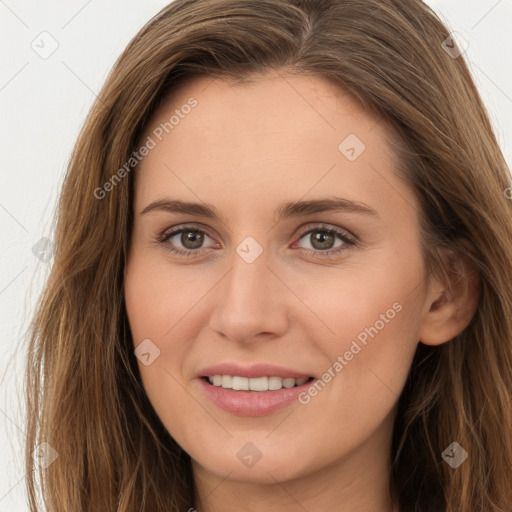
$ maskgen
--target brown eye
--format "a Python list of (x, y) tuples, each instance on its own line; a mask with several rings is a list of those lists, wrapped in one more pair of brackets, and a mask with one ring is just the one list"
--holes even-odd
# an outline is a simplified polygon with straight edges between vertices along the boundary
[(181, 234), (180, 241), (182, 245), (183, 245), (185, 249), (191, 249), (191, 250), (200, 248), (204, 240), (204, 233), (197, 231), (183, 231)]
[(325, 231), (318, 230), (320, 231), (315, 231), (310, 234), (310, 242), (313, 248), (320, 250), (331, 249), (335, 241), (335, 236), (330, 233), (326, 233)]
[[(306, 254), (315, 257), (330, 257), (337, 256), (352, 246), (356, 246), (356, 240), (348, 232), (328, 226), (316, 226), (302, 234), (300, 240), (304, 240), (310, 245), (302, 248)], [(338, 244), (335, 243), (338, 239)]]
[(177, 254), (185, 256), (192, 256), (201, 253), (202, 251), (205, 238), (211, 239), (204, 231), (199, 229), (185, 226), (181, 228), (169, 230), (165, 232), (158, 238), (158, 242), (162, 243), (166, 249)]

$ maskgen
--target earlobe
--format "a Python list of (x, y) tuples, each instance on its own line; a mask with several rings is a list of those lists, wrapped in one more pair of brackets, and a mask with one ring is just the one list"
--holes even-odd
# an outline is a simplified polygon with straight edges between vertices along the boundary
[(448, 258), (448, 269), (444, 280), (436, 279), (427, 298), (426, 307), (427, 311), (424, 316), (418, 337), (424, 345), (439, 345), (449, 341), (459, 334), (467, 327), (474, 315), (478, 306), (480, 290), (479, 273), (467, 260), (453, 257), (451, 254)]

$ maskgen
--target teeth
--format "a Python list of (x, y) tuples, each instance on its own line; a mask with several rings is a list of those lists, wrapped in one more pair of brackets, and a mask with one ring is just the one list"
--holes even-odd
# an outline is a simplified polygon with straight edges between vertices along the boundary
[(237, 390), (249, 390), (249, 379), (244, 377), (234, 376), (232, 379), (232, 389)]
[(223, 375), (222, 378), (221, 382), (221, 386), (224, 388), (231, 388), (232, 390), (232, 377), (228, 375)]
[(258, 378), (252, 378), (248, 379), (249, 383), (249, 389), (252, 391), (266, 391), (269, 389), (268, 386), (268, 377), (262, 377)]
[(283, 387), (288, 388), (292, 388), (295, 384), (295, 379), (293, 378), (284, 378), (283, 381)]
[(283, 388), (291, 388), (302, 385), (308, 380), (308, 377), (304, 377), (299, 379), (289, 378), (283, 378), (275, 376), (254, 378), (249, 378), (237, 376), (223, 375), (208, 376), (209, 383), (218, 387), (222, 387), (227, 389), (251, 391), (259, 391), (278, 390)]
[(271, 390), (278, 390), (282, 388), (283, 386), (283, 380), (281, 377), (271, 376), (268, 380), (268, 389)]

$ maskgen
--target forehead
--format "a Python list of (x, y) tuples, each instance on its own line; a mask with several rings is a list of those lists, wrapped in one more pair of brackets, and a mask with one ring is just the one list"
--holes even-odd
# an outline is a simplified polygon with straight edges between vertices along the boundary
[[(168, 94), (153, 117), (152, 123), (166, 122), (172, 113), (186, 108), (187, 104), (193, 99), (198, 103), (192, 110), (195, 115), (186, 124), (208, 126), (220, 133), (232, 128), (240, 127), (269, 134), (279, 131), (292, 132), (317, 133), (319, 137), (329, 133), (334, 134), (338, 130), (340, 117), (346, 118), (347, 124), (354, 124), (375, 126), (377, 120), (373, 114), (366, 112), (354, 96), (324, 77), (304, 75), (292, 75), (277, 71), (268, 71), (263, 74), (254, 75), (239, 81), (227, 77), (215, 78), (204, 76), (195, 77), (181, 84)], [(223, 120), (230, 120), (229, 124), (223, 125), (219, 123)]]
[(246, 83), (236, 84), (233, 80), (196, 77), (175, 89), (160, 106), (149, 122), (142, 140), (151, 137), (156, 144), (136, 169), (140, 176), (136, 201), (146, 200), (164, 192), (184, 194), (190, 199), (201, 199), (213, 203), (237, 199), (240, 207), (261, 204), (262, 194), (268, 200), (285, 196), (295, 199), (306, 195), (339, 194), (366, 202), (372, 200), (375, 210), (388, 201), (390, 184), (395, 194), (407, 194), (403, 183), (394, 183), (390, 172), (396, 166), (395, 157), (385, 142), (387, 125), (365, 110), (351, 96), (328, 80), (319, 77), (290, 75), (278, 72), (271, 72), (254, 77)]

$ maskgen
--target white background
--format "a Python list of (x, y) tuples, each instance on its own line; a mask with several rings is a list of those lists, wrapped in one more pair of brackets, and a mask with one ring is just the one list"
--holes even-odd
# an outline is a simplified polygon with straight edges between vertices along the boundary
[[(145, 22), (167, 4), (166, 0), (101, 2), (97, 0), (40, 2), (29, 0), (20, 5), (13, 0), (0, 0), (0, 41), (1, 55), (0, 95), (2, 118), (0, 129), (1, 161), (0, 216), (1, 226), (0, 321), (0, 512), (28, 512), (25, 498), (22, 442), (25, 429), (23, 383), (25, 340), (23, 336), (43, 281), (51, 263), (42, 262), (32, 253), (32, 247), (43, 237), (51, 238), (50, 221), (69, 156), (87, 112), (113, 64), (128, 42)], [(512, 160), (512, 0), (427, 0), (451, 29), (457, 32), (470, 44), (465, 54), (489, 113), (509, 166)], [(47, 31), (58, 43), (58, 48), (48, 59), (43, 59), (30, 47), (42, 31)]]

